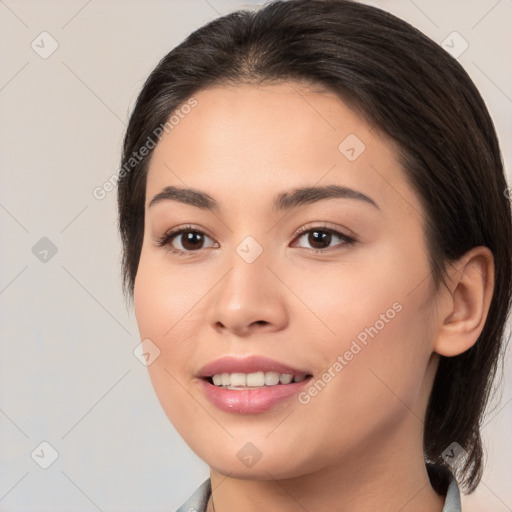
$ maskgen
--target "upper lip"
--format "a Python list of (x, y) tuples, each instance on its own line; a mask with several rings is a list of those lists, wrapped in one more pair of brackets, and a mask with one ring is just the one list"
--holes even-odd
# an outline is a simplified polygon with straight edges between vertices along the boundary
[(306, 371), (294, 368), (275, 360), (262, 356), (253, 355), (248, 357), (240, 358), (232, 356), (228, 356), (217, 359), (205, 365), (199, 372), (199, 377), (207, 378), (217, 374), (228, 373), (252, 373), (260, 371), (267, 372), (273, 371), (282, 374), (290, 374), (296, 376), (310, 374)]

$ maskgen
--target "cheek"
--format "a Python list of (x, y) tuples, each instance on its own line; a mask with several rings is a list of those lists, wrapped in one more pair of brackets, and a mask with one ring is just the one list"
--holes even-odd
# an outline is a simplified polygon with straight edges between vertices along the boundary
[[(312, 409), (317, 408), (318, 417), (325, 417), (319, 410), (329, 404), (336, 404), (329, 412), (332, 422), (339, 422), (340, 416), (351, 416), (351, 424), (367, 423), (365, 428), (371, 428), (381, 421), (392, 421), (403, 413), (408, 414), (408, 407), (414, 408), (420, 401), (425, 373), (432, 350), (432, 341), (429, 337), (431, 318), (429, 307), (428, 274), (427, 263), (419, 258), (413, 263), (407, 263), (405, 258), (391, 252), (387, 256), (383, 253), (376, 260), (379, 264), (354, 265), (350, 270), (337, 275), (323, 276), (313, 284), (309, 279), (303, 286), (303, 294), (309, 287), (309, 298), (314, 310), (331, 331), (324, 336), (315, 338), (312, 330), (308, 338), (313, 344), (312, 353), (322, 353), (320, 380), (329, 382), (311, 401)], [(373, 411), (371, 422), (365, 416), (364, 411)]]
[(195, 311), (193, 306), (198, 300), (197, 295), (202, 292), (196, 287), (190, 287), (190, 277), (186, 271), (175, 272), (169, 271), (168, 266), (142, 251), (134, 288), (134, 309), (141, 339), (149, 339), (160, 349), (160, 354), (147, 368), (155, 392), (165, 413), (178, 430), (185, 433), (187, 429), (181, 424), (184, 418), (191, 418), (197, 415), (189, 394), (185, 389), (187, 385), (183, 376), (185, 365), (196, 345), (193, 338), (194, 329), (190, 329), (190, 322), (194, 320)]
[(192, 330), (186, 327), (191, 325), (197, 315), (198, 307), (212, 285), (205, 281), (197, 278), (197, 273), (192, 266), (183, 265), (178, 268), (170, 265), (165, 260), (164, 252), (153, 255), (143, 250), (135, 282), (134, 293), (134, 300), (135, 314), (141, 336), (156, 340), (155, 343), (163, 345), (159, 348), (165, 353), (174, 338), (186, 341), (187, 333)]
[[(387, 308), (387, 296), (380, 307), (374, 304), (371, 312), (387, 314), (388, 323), (375, 321), (375, 316), (360, 313), (357, 322), (351, 322), (349, 314), (345, 319), (340, 315), (337, 326), (340, 333), (335, 344), (315, 348), (324, 350), (325, 366), (317, 377), (316, 384), (307, 389), (293, 420), (308, 425), (307, 432), (301, 432), (301, 440), (296, 439), (312, 453), (324, 453), (327, 458), (343, 456), (368, 444), (370, 440), (381, 439), (404, 423), (415, 424), (423, 415), (423, 391), (424, 377), (429, 359), (428, 343), (422, 329), (417, 327), (422, 318), (421, 311), (405, 300), (401, 310), (397, 305), (392, 314)], [(350, 327), (355, 334), (343, 336), (344, 329)], [(363, 329), (355, 325), (363, 321)]]
[[(428, 314), (421, 301), (406, 297), (398, 301), (393, 299), (398, 296), (393, 294), (364, 307), (364, 315), (360, 313), (356, 323), (346, 320), (351, 329), (351, 335), (340, 340), (336, 351), (331, 354), (330, 360), (341, 362), (339, 376), (329, 392), (330, 396), (328, 400), (344, 404), (335, 414), (349, 415), (353, 421), (351, 425), (358, 425), (370, 435), (373, 429), (380, 429), (405, 419), (413, 412), (418, 418), (423, 416), (425, 373), (429, 364), (432, 348), (427, 333)], [(340, 329), (344, 326), (339, 322)]]
[(193, 306), (197, 301), (196, 294), (200, 292), (196, 288), (185, 285), (186, 279), (183, 272), (173, 273), (151, 256), (142, 252), (134, 288), (134, 306), (137, 323), (141, 339), (149, 339), (160, 349), (160, 356), (147, 368), (159, 399), (164, 399), (163, 393), (174, 397), (179, 396), (179, 386), (176, 381), (180, 367), (188, 358), (190, 350), (194, 347), (190, 325), (195, 313)]

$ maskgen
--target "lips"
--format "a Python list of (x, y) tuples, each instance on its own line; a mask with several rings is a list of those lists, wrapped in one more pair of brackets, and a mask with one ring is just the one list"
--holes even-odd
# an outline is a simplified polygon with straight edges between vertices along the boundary
[[(226, 412), (242, 414), (255, 414), (267, 411), (297, 394), (313, 377), (307, 370), (295, 368), (277, 361), (260, 356), (251, 356), (246, 358), (225, 357), (214, 361), (208, 364), (201, 369), (198, 375), (201, 390), (214, 406)], [(279, 376), (279, 382), (275, 382), (275, 376)], [(266, 376), (264, 381), (260, 380), (262, 375)], [(270, 377), (270, 381), (266, 380)]]

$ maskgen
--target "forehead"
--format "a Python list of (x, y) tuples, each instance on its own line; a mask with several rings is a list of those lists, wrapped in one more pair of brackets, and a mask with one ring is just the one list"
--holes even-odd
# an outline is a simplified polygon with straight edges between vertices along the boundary
[(194, 95), (196, 105), (187, 115), (172, 116), (176, 122), (169, 133), (165, 134), (160, 147), (167, 145), (180, 153), (200, 147), (201, 153), (190, 151), (189, 159), (199, 158), (206, 153), (223, 153), (227, 159), (231, 155), (260, 161), (281, 156), (296, 157), (312, 156), (318, 161), (318, 156), (328, 150), (327, 156), (338, 155), (338, 145), (344, 133), (358, 135), (360, 139), (369, 139), (370, 127), (333, 93), (315, 87), (297, 83), (284, 83), (273, 85), (236, 85), (208, 88)]
[(147, 178), (147, 205), (155, 193), (168, 185), (208, 190), (212, 196), (243, 204), (248, 195), (262, 197), (295, 186), (334, 183), (368, 192), (378, 203), (406, 196), (414, 203), (415, 199), (406, 183), (398, 161), (396, 148), (392, 141), (373, 128), (334, 93), (303, 84), (289, 82), (276, 85), (255, 86), (250, 85), (211, 87), (194, 95), (195, 106), (173, 119), (177, 120), (159, 142), (152, 155)]

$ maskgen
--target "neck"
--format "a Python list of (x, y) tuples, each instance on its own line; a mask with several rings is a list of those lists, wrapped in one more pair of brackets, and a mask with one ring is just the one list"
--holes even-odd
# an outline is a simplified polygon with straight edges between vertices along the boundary
[[(361, 512), (371, 510), (386, 512), (442, 512), (444, 498), (436, 493), (430, 483), (423, 456), (421, 428), (417, 429), (418, 435), (407, 444), (405, 440), (410, 439), (411, 425), (395, 430), (393, 437), (383, 444), (381, 440), (367, 443), (363, 449), (346, 456), (335, 466), (324, 467), (314, 472), (292, 478), (280, 479), (271, 479), (272, 469), (262, 469), (259, 478), (249, 479), (223, 475), (212, 468), (210, 474), (212, 489), (212, 498), (207, 512), (254, 512), (264, 510), (275, 510), (281, 512), (296, 512), (324, 510), (335, 510), (341, 512)], [(418, 422), (417, 418), (411, 415), (409, 421)]]

